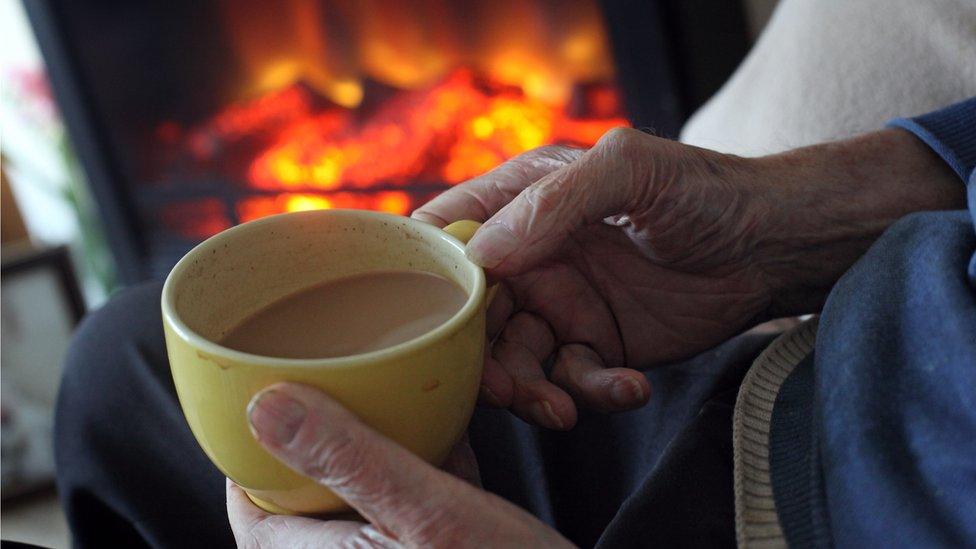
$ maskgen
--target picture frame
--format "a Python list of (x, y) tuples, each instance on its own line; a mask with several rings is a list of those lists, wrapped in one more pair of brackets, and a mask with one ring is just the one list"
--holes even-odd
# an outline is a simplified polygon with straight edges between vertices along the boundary
[(63, 363), (75, 329), (85, 312), (85, 304), (75, 277), (68, 248), (64, 246), (42, 249), (20, 248), (14, 245), (5, 245), (0, 274), (0, 330), (0, 358), (3, 395), (2, 406), (3, 425), (2, 436), (2, 488), (4, 501), (31, 493), (52, 485), (54, 478), (52, 433), (55, 407)]

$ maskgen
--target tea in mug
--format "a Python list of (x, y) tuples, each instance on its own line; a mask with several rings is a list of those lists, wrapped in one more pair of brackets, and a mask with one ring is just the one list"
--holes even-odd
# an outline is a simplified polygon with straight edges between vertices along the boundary
[(359, 354), (386, 348), (408, 341), (433, 330), (451, 318), (463, 307), (468, 297), (464, 290), (454, 282), (438, 275), (420, 271), (399, 270), (369, 272), (330, 281), (304, 289), (276, 301), (249, 316), (228, 332), (219, 342), (226, 347), (262, 356), (299, 359), (331, 358)]

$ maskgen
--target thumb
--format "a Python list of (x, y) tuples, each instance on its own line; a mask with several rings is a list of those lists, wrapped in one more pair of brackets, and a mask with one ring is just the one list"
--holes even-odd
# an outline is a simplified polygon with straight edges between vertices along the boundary
[(295, 383), (277, 383), (255, 395), (248, 408), (248, 418), (256, 438), (266, 450), (294, 470), (329, 488), (378, 528), (402, 541), (423, 542), (423, 528), (434, 514), (440, 517), (462, 508), (455, 500), (473, 489), (468, 484), (436, 469), (408, 451), (366, 426), (347, 410), (318, 390)]
[(660, 147), (671, 142), (628, 128), (617, 128), (606, 133), (594, 146), (574, 162), (539, 179), (493, 216), (477, 231), (466, 247), (469, 259), (500, 277), (516, 275), (529, 270), (555, 253), (571, 233), (582, 226), (622, 212), (641, 193), (641, 187), (647, 183)]

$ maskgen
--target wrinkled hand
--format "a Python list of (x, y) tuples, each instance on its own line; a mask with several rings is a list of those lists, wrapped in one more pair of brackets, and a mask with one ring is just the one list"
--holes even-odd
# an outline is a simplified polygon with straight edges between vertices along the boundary
[[(452, 188), (413, 213), (413, 217), (440, 226), (459, 219), (486, 221), (467, 245), (467, 255), (501, 285), (488, 313), (489, 349), (482, 384), (482, 402), (510, 408), (524, 419), (554, 429), (570, 429), (577, 420), (577, 404), (608, 412), (642, 407), (651, 391), (639, 369), (691, 356), (720, 343), (765, 318), (818, 310), (831, 285), (891, 222), (910, 211), (942, 207), (960, 201), (960, 191), (931, 152), (903, 131), (887, 130), (859, 138), (763, 158), (746, 159), (688, 146), (626, 128), (610, 131), (588, 151), (552, 146), (530, 151), (477, 178)], [(924, 190), (912, 181), (922, 173), (936, 177)]]
[[(686, 357), (715, 345), (743, 328), (768, 305), (768, 285), (762, 273), (749, 262), (751, 230), (761, 209), (750, 185), (728, 185), (729, 170), (717, 162), (719, 155), (629, 130), (613, 130), (587, 151), (548, 146), (525, 154), (480, 177), (448, 191), (415, 212), (413, 217), (439, 225), (464, 217), (487, 222), (468, 244), (468, 255), (502, 283), (488, 314), (489, 334), (494, 340), (483, 380), (482, 401), (511, 408), (521, 417), (550, 428), (567, 429), (576, 424), (576, 402), (603, 411), (620, 411), (642, 406), (650, 396), (650, 386), (637, 368)], [(543, 365), (554, 360), (548, 377)]]
[(254, 397), (248, 415), (256, 438), (270, 453), (296, 471), (324, 485), (348, 502), (368, 523), (351, 520), (328, 520), (268, 514), (252, 504), (240, 487), (227, 480), (227, 503), (229, 520), (238, 546), (247, 548), (338, 547), (571, 547), (563, 537), (524, 511), (498, 497), (477, 488), (478, 476), (473, 454), (466, 442), (459, 445), (444, 466), (462, 478), (440, 471), (361, 423), (356, 417), (319, 391), (299, 384), (282, 383), (271, 386)]

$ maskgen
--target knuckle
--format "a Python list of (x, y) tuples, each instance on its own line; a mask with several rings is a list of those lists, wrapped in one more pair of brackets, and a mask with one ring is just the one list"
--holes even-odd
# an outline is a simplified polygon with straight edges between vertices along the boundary
[(552, 181), (548, 181), (538, 183), (527, 188), (523, 196), (526, 203), (530, 206), (533, 211), (540, 213), (549, 213), (557, 210), (559, 206), (559, 186)]
[(457, 526), (461, 522), (454, 511), (447, 506), (442, 506), (431, 512), (415, 525), (409, 536), (412, 542), (416, 545), (438, 549), (442, 548), (446, 549), (464, 546), (469, 541), (467, 533)]
[(642, 143), (647, 136), (642, 132), (633, 128), (621, 127), (616, 127), (606, 132), (597, 142), (596, 148), (604, 149), (625, 150), (632, 147), (636, 144)]
[(570, 148), (563, 145), (553, 144), (549, 144), (533, 149), (535, 156), (549, 156), (547, 157), (559, 156), (561, 153)]
[(330, 436), (321, 438), (315, 442), (310, 450), (311, 461), (308, 466), (306, 473), (321, 482), (330, 486), (339, 487), (354, 486), (368, 480), (369, 472), (369, 451), (367, 441), (360, 435), (348, 429), (337, 429)]
[(604, 169), (606, 178), (619, 183), (612, 186), (613, 190), (624, 203), (618, 205), (625, 212), (636, 209), (641, 205), (653, 203), (662, 181), (673, 179), (676, 164), (676, 147), (685, 147), (667, 139), (652, 136), (633, 128), (618, 127), (606, 132), (593, 149)]
[(280, 529), (275, 526), (274, 521), (274, 517), (269, 517), (252, 526), (241, 536), (237, 539), (239, 549), (265, 549), (273, 547), (275, 538)]
[(334, 545), (337, 549), (374, 549), (400, 547), (400, 544), (376, 531), (371, 525), (363, 525), (356, 533), (342, 540)]
[(490, 199), (491, 195), (500, 195), (504, 193), (499, 189), (497, 181), (491, 181), (485, 187), (476, 189), (468, 186), (457, 191), (467, 198), (472, 204), (476, 204), (478, 208), (482, 211), (482, 217), (487, 218), (492, 212), (492, 207)]
[(541, 173), (545, 173), (557, 169), (578, 159), (584, 151), (582, 149), (560, 145), (551, 144), (536, 148), (521, 155), (512, 160), (509, 164), (522, 171), (523, 175), (532, 179), (536, 178)]
[(278, 515), (270, 515), (250, 528), (243, 540), (238, 540), (239, 549), (270, 549), (284, 546), (289, 538), (294, 536), (294, 531), (293, 517)]
[(541, 361), (548, 357), (549, 351), (555, 344), (555, 337), (551, 328), (546, 320), (531, 313), (520, 311), (510, 318), (504, 331), (501, 335), (502, 340), (524, 347)]
[(618, 127), (610, 130), (603, 135), (597, 143), (594, 150), (601, 160), (609, 166), (628, 167), (628, 172), (631, 177), (637, 174), (632, 171), (647, 162), (649, 158), (653, 156), (654, 149), (652, 145), (656, 142), (666, 142), (666, 140), (655, 138), (633, 128)]
[(518, 158), (524, 160), (531, 162), (538, 161), (550, 161), (554, 160), (561, 161), (572, 155), (576, 149), (562, 145), (554, 144), (550, 144), (535, 148), (525, 153)]

